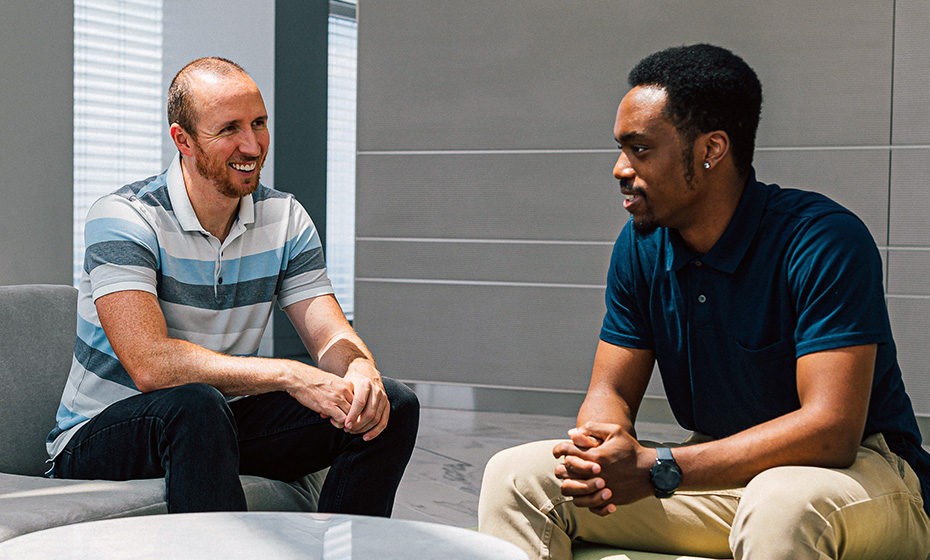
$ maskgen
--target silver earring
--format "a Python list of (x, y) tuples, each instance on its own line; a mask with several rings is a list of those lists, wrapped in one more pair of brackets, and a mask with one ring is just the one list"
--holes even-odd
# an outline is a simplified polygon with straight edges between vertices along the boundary
[(711, 166), (709, 162), (704, 162), (703, 165), (704, 169), (710, 169)]

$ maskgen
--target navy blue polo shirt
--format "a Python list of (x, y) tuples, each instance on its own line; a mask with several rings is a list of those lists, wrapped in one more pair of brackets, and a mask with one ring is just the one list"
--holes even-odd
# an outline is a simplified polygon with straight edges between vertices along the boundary
[(689, 253), (676, 230), (661, 227), (649, 235), (639, 235), (628, 221), (615, 244), (608, 276), (607, 309), (600, 339), (619, 346), (654, 350), (668, 400), (675, 417), (684, 428), (723, 438), (800, 408), (796, 379), (796, 359), (806, 354), (841, 347), (876, 343), (878, 350), (865, 434), (883, 433), (891, 449), (911, 464), (921, 479), (926, 506), (930, 507), (930, 456), (921, 447), (921, 437), (897, 361), (884, 295), (881, 257), (867, 228), (853, 213), (820, 194), (759, 183), (753, 174), (723, 235), (705, 255)]

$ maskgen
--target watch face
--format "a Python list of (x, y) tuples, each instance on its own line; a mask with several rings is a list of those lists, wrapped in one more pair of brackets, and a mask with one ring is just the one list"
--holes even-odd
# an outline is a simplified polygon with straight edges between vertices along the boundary
[(651, 472), (652, 482), (657, 489), (664, 491), (673, 491), (678, 488), (682, 480), (682, 474), (680, 469), (675, 463), (662, 461), (655, 465)]

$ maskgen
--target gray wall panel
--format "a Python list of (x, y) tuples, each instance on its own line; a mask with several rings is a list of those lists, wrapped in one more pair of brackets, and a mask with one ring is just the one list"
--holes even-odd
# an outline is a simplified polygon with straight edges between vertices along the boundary
[(899, 149), (892, 152), (891, 195), (891, 214), (893, 218), (890, 225), (889, 236), (889, 245), (914, 246), (930, 246), (930, 189), (926, 186), (930, 175), (930, 149)]
[(71, 284), (72, 271), (73, 155), (73, 3), (42, 0), (34, 2), (4, 2), (0, 24), (0, 93), (0, 163), (0, 191), (4, 200), (0, 206), (0, 285), (32, 283)]
[[(704, 41), (731, 48), (759, 72), (765, 97), (756, 164), (760, 180), (824, 193), (860, 215), (883, 252), (891, 312), (903, 366), (916, 408), (930, 415), (930, 383), (923, 383), (930, 328), (930, 190), (925, 187), (930, 167), (930, 65), (928, 61), (930, 9), (924, 0), (882, 0), (850, 6), (846, 0), (768, 2), (641, 0), (533, 3), (483, 0), (439, 4), (425, 0), (363, 1), (360, 8), (358, 209), (359, 267), (357, 326), (398, 364), (409, 364), (423, 380), (560, 389), (585, 388), (603, 304), (600, 292), (584, 305), (572, 289), (546, 290), (494, 283), (546, 281), (557, 283), (592, 277), (610, 250), (579, 250), (574, 245), (525, 247), (518, 240), (612, 242), (625, 220), (611, 171), (615, 155), (609, 133), (628, 70), (643, 56), (667, 46)], [(537, 359), (545, 340), (561, 351), (590, 353), (569, 361), (582, 371), (568, 383), (561, 380), (564, 358)], [(493, 336), (535, 359), (533, 376), (497, 349)], [(438, 351), (423, 342), (456, 344), (451, 357), (428, 357)], [(585, 318), (574, 326), (571, 321), (550, 330), (554, 317)], [(466, 356), (481, 356), (482, 372), (474, 372)], [(428, 279), (488, 285), (430, 285)], [(553, 315), (540, 300), (567, 307)], [(647, 394), (662, 395), (662, 387), (654, 378)], [(497, 379), (483, 370), (497, 368)]]
[[(930, 247), (910, 250), (898, 250), (892, 249), (888, 251), (888, 273), (887, 292), (892, 295), (913, 295), (930, 296)], [(930, 332), (925, 327), (925, 333), (930, 339)]]
[(361, 237), (456, 237), (486, 239), (520, 239), (614, 241), (627, 217), (622, 207), (617, 181), (611, 176), (616, 153), (531, 154), (389, 155), (359, 154), (357, 168), (357, 235)]
[(904, 378), (905, 386), (917, 414), (930, 415), (930, 352), (928, 338), (927, 317), (930, 317), (930, 299), (924, 299), (897, 297), (888, 297), (888, 303), (892, 326), (898, 351), (899, 362)]
[(357, 263), (356, 276), (363, 279), (370, 277), (535, 283), (605, 285), (608, 266), (613, 243), (583, 244), (544, 244), (459, 242), (420, 242), (368, 239), (361, 239), (357, 242), (356, 253)]
[[(757, 69), (765, 87), (766, 113), (760, 132), (760, 145), (827, 145), (887, 142), (890, 116), (893, 0), (859, 3), (851, 10), (846, 0), (762, 2), (652, 0), (603, 1), (579, 3), (482, 0), (438, 3), (421, 0), (396, 0), (389, 2), (363, 2), (360, 8), (359, 69), (359, 150), (610, 147), (610, 121), (626, 88), (625, 77), (631, 66), (643, 56), (667, 46), (700, 41), (716, 42), (737, 51)], [(865, 76), (870, 87), (861, 87)]]
[(819, 150), (757, 151), (755, 161), (758, 179), (764, 182), (774, 182), (785, 188), (795, 188), (815, 191), (825, 194), (854, 212), (865, 222), (877, 243), (882, 246), (887, 244), (888, 234), (889, 153), (887, 149), (873, 150)]
[(895, 15), (894, 96), (893, 143), (898, 144), (918, 143), (923, 144), (930, 143), (930, 55), (930, 35), (927, 31), (930, 20), (930, 3), (925, 0), (897, 0), (895, 4)]
[(579, 390), (587, 387), (599, 331), (605, 308), (602, 289), (569, 289), (381, 283), (359, 281), (356, 286), (357, 328), (385, 374), (398, 379), (521, 387)]

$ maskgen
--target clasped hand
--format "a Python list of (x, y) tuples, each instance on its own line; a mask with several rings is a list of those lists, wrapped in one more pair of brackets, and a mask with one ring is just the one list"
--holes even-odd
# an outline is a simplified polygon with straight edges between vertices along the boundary
[(615, 511), (617, 505), (631, 503), (652, 495), (654, 491), (649, 480), (649, 469), (655, 457), (649, 457), (650, 450), (642, 446), (619, 425), (588, 422), (581, 426), (568, 431), (571, 440), (558, 443), (553, 449), (554, 457), (564, 459), (555, 469), (555, 476), (562, 480), (561, 493), (572, 498), (576, 506), (588, 508), (597, 515), (605, 516)]
[(315, 385), (314, 396), (307, 405), (320, 413), (323, 418), (329, 418), (333, 426), (353, 434), (363, 434), (363, 440), (368, 441), (378, 436), (386, 427), (389, 419), (390, 405), (379, 373), (369, 360), (357, 359), (350, 363), (343, 377), (321, 371), (322, 377)]

